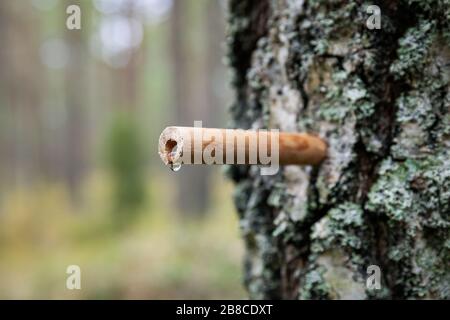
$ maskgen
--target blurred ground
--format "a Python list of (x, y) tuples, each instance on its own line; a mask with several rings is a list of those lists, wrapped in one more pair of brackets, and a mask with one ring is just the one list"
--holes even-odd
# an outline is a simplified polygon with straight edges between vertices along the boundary
[[(233, 210), (230, 195), (231, 187), (218, 173), (213, 176), (215, 188), (212, 193), (212, 203), (221, 204), (210, 208), (203, 219), (188, 219), (173, 210), (173, 196), (167, 192), (174, 181), (165, 175), (146, 178), (148, 199), (135, 219), (127, 228), (116, 230), (111, 215), (112, 191), (106, 174), (96, 173), (91, 176), (83, 186), (84, 206), (75, 209), (70, 206), (69, 197), (59, 185), (43, 185), (29, 189), (15, 189), (5, 194), (1, 203), (0, 246), (0, 298), (5, 299), (21, 298), (26, 299), (72, 299), (76, 298), (103, 299), (109, 298), (142, 299), (197, 299), (208, 298), (235, 299), (246, 298), (241, 285), (241, 261), (242, 249), (236, 215)], [(81, 267), (81, 290), (66, 290), (66, 267), (72, 263)]]

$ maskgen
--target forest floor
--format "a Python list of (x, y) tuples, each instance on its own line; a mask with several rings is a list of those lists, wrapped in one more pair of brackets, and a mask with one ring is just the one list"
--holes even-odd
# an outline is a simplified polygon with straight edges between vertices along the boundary
[[(42, 185), (34, 188), (9, 190), (2, 198), (0, 205), (0, 299), (110, 299), (200, 299), (205, 298), (240, 299), (246, 296), (241, 283), (243, 249), (239, 233), (237, 217), (231, 201), (231, 187), (229, 183), (214, 183), (219, 189), (214, 190), (212, 202), (221, 204), (209, 209), (204, 218), (190, 219), (177, 212), (172, 201), (164, 190), (169, 190), (163, 178), (150, 178), (148, 186), (149, 200), (127, 227), (117, 230), (113, 227), (111, 209), (111, 195), (110, 184), (104, 175), (98, 173), (86, 181), (83, 191), (83, 205), (77, 208), (72, 207), (62, 187), (57, 185)], [(78, 265), (81, 269), (81, 290), (67, 290), (66, 285), (66, 270), (69, 265)], [(218, 175), (214, 179), (225, 179)]]

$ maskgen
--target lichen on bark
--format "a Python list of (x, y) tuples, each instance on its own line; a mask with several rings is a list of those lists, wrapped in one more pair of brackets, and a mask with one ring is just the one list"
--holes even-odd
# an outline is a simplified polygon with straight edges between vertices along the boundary
[[(368, 2), (280, 0), (246, 1), (229, 0), (228, 61), (232, 71), (235, 99), (231, 108), (232, 126), (242, 128), (278, 128), (285, 131), (310, 131), (322, 137), (329, 143), (328, 159), (318, 167), (285, 167), (275, 176), (261, 176), (258, 167), (228, 167), (228, 175), (236, 182), (235, 201), (247, 250), (245, 261), (245, 284), (251, 298), (319, 299), (326, 298), (450, 298), (450, 220), (450, 156), (450, 1), (380, 1), (382, 29), (373, 31), (366, 27)], [(368, 265), (378, 265), (382, 273), (382, 290), (368, 289), (365, 284)]]

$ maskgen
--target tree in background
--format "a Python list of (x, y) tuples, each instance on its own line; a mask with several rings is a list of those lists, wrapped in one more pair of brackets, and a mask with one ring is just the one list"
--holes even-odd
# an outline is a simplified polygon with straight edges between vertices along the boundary
[(31, 8), (24, 3), (5, 3), (0, 4), (1, 29), (0, 36), (2, 47), (0, 58), (0, 131), (0, 162), (4, 169), (2, 179), (24, 184), (37, 181), (46, 169), (42, 151), (43, 143), (43, 128), (40, 116), (42, 109), (43, 91), (45, 87), (41, 81), (31, 81), (34, 75), (43, 73), (43, 69), (38, 59), (37, 48), (39, 30), (37, 26), (38, 22)]
[[(65, 35), (70, 52), (70, 59), (65, 72), (65, 93), (67, 112), (67, 120), (65, 138), (64, 167), (65, 177), (72, 200), (73, 204), (80, 204), (80, 185), (85, 174), (87, 157), (87, 139), (88, 135), (86, 121), (85, 110), (88, 100), (82, 93), (87, 91), (87, 57), (88, 51), (86, 37), (87, 35), (81, 30), (66, 30)], [(82, 4), (82, 0), (77, 4), (82, 6), (82, 11), (87, 13), (87, 9)], [(87, 14), (83, 18), (83, 23), (86, 30), (87, 24)], [(66, 2), (68, 6), (74, 2), (70, 0)], [(63, 15), (64, 21), (67, 19), (67, 15)]]
[(115, 223), (120, 227), (127, 225), (133, 218), (143, 204), (145, 199), (145, 167), (143, 149), (141, 144), (140, 137), (135, 121), (128, 115), (123, 114), (116, 117), (109, 133), (107, 145), (107, 161), (109, 165), (113, 180), (114, 191), (113, 200), (113, 211), (115, 215)]
[[(217, 87), (215, 80), (216, 70), (220, 64), (222, 54), (218, 45), (223, 35), (224, 28), (220, 8), (218, 1), (174, 1), (170, 19), (171, 52), (172, 58), (172, 72), (175, 116), (174, 121), (179, 125), (192, 126), (195, 120), (201, 120), (204, 126), (213, 126), (219, 117), (217, 111), (223, 103), (216, 93)], [(202, 168), (191, 166), (183, 168), (183, 174), (177, 177), (178, 194), (177, 199), (177, 205), (181, 212), (194, 216), (202, 216), (209, 205), (211, 168)], [(188, 192), (192, 187), (194, 180), (197, 192)], [(186, 25), (191, 25), (190, 29), (186, 29)]]
[[(382, 29), (367, 29), (366, 3), (359, 1), (249, 1), (231, 0), (229, 19), (229, 61), (234, 74), (235, 101), (231, 109), (235, 126), (241, 128), (278, 128), (285, 131), (307, 131), (319, 134), (329, 142), (329, 158), (318, 168), (286, 166), (276, 177), (260, 176), (257, 168), (231, 168), (229, 173), (236, 183), (235, 199), (247, 248), (245, 267), (245, 284), (252, 298), (450, 298), (450, 240), (449, 236), (450, 192), (450, 91), (449, 81), (450, 5), (449, 1), (380, 1)], [(381, 290), (371, 290), (366, 287), (367, 267), (375, 264), (381, 269)]]

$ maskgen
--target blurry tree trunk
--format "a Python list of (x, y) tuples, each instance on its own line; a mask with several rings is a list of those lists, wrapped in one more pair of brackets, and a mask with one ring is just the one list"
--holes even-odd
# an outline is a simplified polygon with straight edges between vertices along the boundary
[[(382, 30), (370, 30), (365, 25), (369, 16), (364, 5), (353, 1), (249, 1), (231, 0), (229, 17), (229, 61), (234, 74), (235, 101), (231, 109), (236, 128), (277, 128), (287, 131), (307, 131), (316, 133), (329, 142), (329, 157), (319, 168), (286, 166), (275, 176), (260, 176), (258, 168), (231, 168), (229, 173), (236, 183), (235, 199), (247, 248), (245, 267), (245, 283), (251, 298), (282, 298), (293, 299), (314, 298), (450, 298), (450, 237), (450, 159), (449, 155), (450, 137), (450, 31), (448, 2), (380, 1)], [(375, 264), (381, 269), (381, 290), (366, 287), (367, 267)]]
[(6, 132), (13, 132), (13, 134), (3, 137), (3, 149), (5, 153), (2, 157), (9, 164), (8, 173), (9, 178), (13, 179), (21, 185), (29, 185), (41, 175), (44, 164), (42, 150), (43, 139), (42, 135), (43, 131), (40, 114), (43, 86), (39, 76), (43, 71), (39, 60), (38, 43), (38, 36), (39, 28), (36, 27), (37, 23), (32, 13), (32, 8), (25, 3), (3, 3), (0, 9), (2, 16), (1, 30), (2, 51), (0, 58), (0, 75), (2, 113), (4, 112), (2, 127), (4, 127)]
[[(195, 120), (203, 121), (204, 126), (210, 122), (209, 113), (207, 112), (210, 92), (207, 92), (208, 75), (207, 60), (204, 56), (197, 56), (192, 51), (194, 45), (189, 46), (190, 43), (196, 43), (195, 39), (190, 38), (191, 35), (186, 32), (186, 25), (193, 22), (188, 19), (188, 8), (193, 5), (188, 1), (175, 1), (172, 9), (171, 24), (171, 51), (172, 55), (175, 114), (174, 120), (177, 125), (192, 126)], [(205, 211), (207, 207), (210, 193), (209, 186), (210, 168), (201, 168), (193, 166), (186, 166), (183, 170), (183, 174), (177, 177), (178, 195), (177, 204), (181, 212), (192, 215), (202, 215)], [(210, 32), (204, 29), (198, 32)], [(197, 192), (190, 192), (194, 187)]]
[(207, 33), (206, 50), (206, 78), (205, 89), (201, 88), (200, 94), (205, 94), (206, 108), (208, 111), (208, 126), (213, 127), (219, 127), (223, 125), (223, 120), (226, 116), (224, 107), (226, 94), (229, 93), (226, 80), (226, 76), (227, 72), (226, 67), (222, 61), (223, 57), (223, 46), (225, 39), (225, 24), (221, 7), (218, 0), (207, 1), (207, 8), (206, 27)]
[[(6, 130), (5, 126), (0, 124), (0, 189), (0, 194), (2, 191), (4, 182), (9, 168), (8, 165), (8, 140), (6, 136)], [(0, 50), (0, 121), (3, 122), (8, 113), (7, 109), (4, 106), (5, 102), (5, 93), (6, 79), (5, 75), (6, 69), (6, 55), (4, 50)], [(6, 37), (7, 16), (4, 2), (0, 2), (0, 41), (4, 42)]]
[[(87, 54), (86, 41), (84, 38), (83, 29), (79, 30), (65, 30), (65, 36), (70, 54), (69, 62), (65, 74), (65, 83), (67, 118), (65, 140), (65, 155), (64, 160), (65, 166), (65, 176), (72, 200), (74, 204), (78, 203), (79, 197), (80, 185), (86, 165), (87, 131), (86, 120), (84, 108), (88, 100), (87, 89), (88, 91), (85, 65), (87, 64), (85, 55)], [(84, 26), (86, 24), (87, 14), (82, 16)], [(69, 0), (68, 5), (74, 2)], [(64, 19), (68, 18), (65, 14)], [(83, 5), (80, 1), (79, 5)]]
[[(130, 114), (132, 118), (134, 118), (139, 108), (139, 98), (138, 94), (139, 82), (139, 65), (144, 65), (143, 56), (142, 43), (137, 48), (130, 48), (129, 57), (126, 66), (120, 68), (114, 72), (117, 79), (116, 86), (117, 84), (116, 90), (120, 104), (120, 108)], [(137, 14), (135, 7), (136, 4), (134, 0), (128, 1), (123, 14), (130, 22), (137, 20), (136, 14)]]
[[(114, 117), (108, 135), (106, 146), (108, 165), (113, 179), (114, 193), (113, 209), (115, 226), (119, 228), (127, 227), (144, 203), (145, 199), (145, 164), (144, 141), (140, 131), (140, 126), (141, 102), (140, 87), (141, 83), (139, 67), (145, 64), (146, 53), (143, 47), (144, 43), (138, 42), (142, 39), (135, 38), (137, 46), (131, 46), (122, 52), (124, 65), (118, 65), (116, 69), (111, 70), (111, 75), (114, 79), (113, 83), (115, 100), (110, 103), (114, 106)], [(138, 12), (136, 7), (137, 1), (132, 0), (127, 2), (121, 13), (122, 17), (127, 19), (130, 24), (138, 23)], [(138, 37), (137, 31), (133, 36)]]

